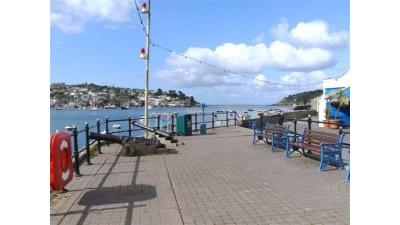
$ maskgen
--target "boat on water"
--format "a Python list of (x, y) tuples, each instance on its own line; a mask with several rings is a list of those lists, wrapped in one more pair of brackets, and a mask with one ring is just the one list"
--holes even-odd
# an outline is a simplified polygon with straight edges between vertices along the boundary
[(88, 110), (90, 111), (97, 111), (99, 109), (97, 107), (93, 107)]
[(130, 109), (130, 107), (125, 106), (121, 106), (120, 109), (123, 110)]
[(254, 109), (248, 109), (248, 111), (254, 111)]
[(58, 108), (60, 107), (56, 108), (54, 109), (56, 110), (62, 110), (62, 108)]
[(107, 109), (114, 109), (118, 108), (114, 105), (108, 105), (103, 108)]
[(282, 110), (280, 109), (270, 109), (263, 112), (267, 113), (267, 115), (274, 115), (282, 113)]
[(111, 126), (113, 127), (111, 128), (116, 129), (121, 129), (121, 125), (119, 124), (115, 124)]
[(311, 107), (311, 105), (299, 105), (293, 104), (293, 110), (309, 110)]
[(65, 128), (65, 131), (72, 131), (73, 129), (73, 127), (71, 126), (67, 126), (69, 125), (65, 126), (64, 130)]

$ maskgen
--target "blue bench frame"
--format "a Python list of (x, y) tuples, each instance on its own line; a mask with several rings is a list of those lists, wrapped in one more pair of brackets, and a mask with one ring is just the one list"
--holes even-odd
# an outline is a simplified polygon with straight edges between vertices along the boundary
[[(285, 149), (287, 141), (287, 137), (290, 135), (288, 134), (290, 125), (289, 126), (285, 126), (284, 125), (285, 129), (283, 133), (273, 132), (272, 135), (271, 151), (274, 152), (276, 152), (276, 148), (281, 147)], [(267, 133), (268, 126), (267, 125), (265, 133)]]
[(265, 127), (258, 127), (256, 123), (257, 122), (255, 122), (251, 124), (251, 128), (253, 129), (253, 142), (251, 143), (256, 144), (258, 141), (262, 141), (266, 143), (266, 140), (257, 138), (261, 135), (262, 136), (264, 136)]
[[(321, 143), (320, 146), (320, 163), (319, 170), (321, 171), (325, 169), (327, 165), (337, 162), (338, 168), (343, 169), (342, 148), (343, 141), (344, 137), (344, 133), (339, 136), (337, 143)], [(307, 129), (306, 127), (303, 132), (303, 135), (298, 135), (292, 136), (292, 138), (287, 137), (286, 152), (285, 156), (286, 160), (292, 153), (296, 151), (301, 153), (298, 149), (293, 149), (292, 144), (299, 143), (303, 143), (304, 139), (304, 134)], [(303, 148), (302, 156), (306, 156), (306, 154)]]

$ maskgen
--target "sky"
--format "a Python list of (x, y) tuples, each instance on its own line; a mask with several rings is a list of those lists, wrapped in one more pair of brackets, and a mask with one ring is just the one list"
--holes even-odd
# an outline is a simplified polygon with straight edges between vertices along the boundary
[[(230, 1), (192, 0), (151, 0), (151, 40), (159, 45), (215, 66), (211, 67), (155, 47), (150, 47), (150, 89), (180, 90), (189, 95), (194, 96), (197, 101), (209, 104), (274, 104), (287, 95), (309, 90), (322, 89), (322, 79), (340, 76), (349, 69), (349, 0), (275, 0), (255, 1), (234, 0)], [(140, 49), (145, 47), (146, 39), (133, 0), (51, 0), (51, 55), (50, 60), (51, 82), (63, 82), (70, 84), (89, 82), (104, 85), (132, 88), (144, 88), (145, 80), (145, 61), (139, 57)], [(143, 23), (146, 23), (146, 15), (142, 14)], [(290, 86), (286, 85), (301, 84), (306, 86)], [(139, 5), (145, 1), (136, 0)], [(267, 84), (274, 81), (277, 85)]]

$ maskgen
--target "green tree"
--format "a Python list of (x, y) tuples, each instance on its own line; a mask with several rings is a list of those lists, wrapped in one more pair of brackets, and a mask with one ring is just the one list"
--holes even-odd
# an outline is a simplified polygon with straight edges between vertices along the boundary
[(156, 96), (159, 96), (163, 94), (162, 88), (161, 90), (159, 87), (155, 93)]

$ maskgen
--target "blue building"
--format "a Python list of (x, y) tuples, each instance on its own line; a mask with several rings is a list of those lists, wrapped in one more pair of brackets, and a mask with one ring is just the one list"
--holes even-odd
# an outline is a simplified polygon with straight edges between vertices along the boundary
[[(319, 112), (319, 120), (321, 121), (329, 119), (338, 119), (340, 124), (342, 124), (347, 127), (351, 126), (350, 125), (350, 73), (348, 72), (340, 77), (327, 79), (323, 81), (323, 93), (319, 102), (318, 110)], [(345, 104), (339, 104), (338, 101), (341, 95), (345, 96), (341, 99), (346, 99)], [(320, 126), (324, 126), (321, 123)], [(326, 117), (329, 116), (329, 118)]]

